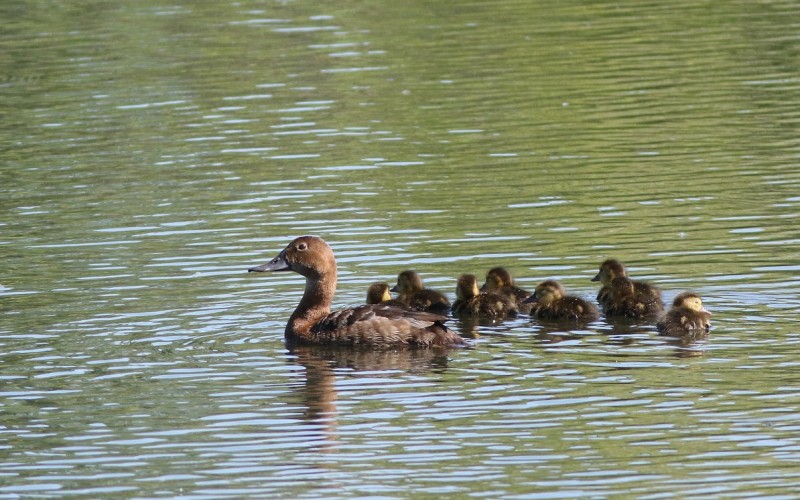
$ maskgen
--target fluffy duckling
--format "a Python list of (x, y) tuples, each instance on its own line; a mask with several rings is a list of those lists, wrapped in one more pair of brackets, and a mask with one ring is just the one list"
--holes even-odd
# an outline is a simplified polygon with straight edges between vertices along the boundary
[(700, 296), (693, 292), (684, 292), (677, 295), (674, 300), (672, 307), (657, 323), (657, 328), (659, 332), (665, 335), (679, 336), (685, 334), (691, 333), (706, 332), (710, 331), (710, 319), (711, 313), (704, 308)]
[(402, 346), (459, 346), (467, 344), (460, 336), (445, 326), (446, 317), (429, 313), (406, 310), (382, 304), (363, 305), (331, 312), (331, 307), (337, 284), (337, 267), (333, 251), (323, 239), (313, 236), (302, 236), (294, 240), (272, 260), (262, 265), (250, 268), (250, 272), (277, 271), (294, 271), (305, 277), (306, 283), (303, 297), (290, 317), (285, 329), (285, 336), (289, 344), (328, 344), (367, 345), (375, 347)]
[(532, 304), (525, 304), (524, 300), (531, 296), (531, 292), (525, 290), (519, 287), (515, 286), (513, 278), (508, 270), (502, 267), (495, 267), (488, 271), (484, 285), (479, 289), (482, 291), (489, 291), (502, 294), (510, 298), (520, 313), (529, 313), (532, 308)]
[(407, 308), (403, 303), (397, 300), (393, 299), (390, 293), (390, 288), (388, 283), (384, 282), (375, 282), (368, 288), (366, 296), (366, 304), (380, 304), (389, 305), (402, 308)]
[(390, 290), (399, 294), (397, 300), (413, 311), (423, 311), (446, 315), (450, 309), (450, 302), (444, 295), (437, 291), (425, 288), (419, 275), (414, 270), (407, 270), (399, 273), (397, 284)]
[[(612, 281), (616, 278), (628, 278), (628, 273), (624, 266), (617, 259), (608, 259), (601, 264), (598, 274), (591, 281), (596, 282), (600, 281), (603, 285), (597, 295), (597, 300), (604, 312), (609, 308), (614, 308), (613, 300), (611, 297), (611, 287)], [(654, 310), (656, 315), (663, 311), (663, 304), (660, 291), (656, 287), (640, 281), (632, 281), (634, 288), (634, 295), (637, 300), (644, 304), (648, 310)]]
[(654, 298), (648, 298), (643, 294), (637, 294), (635, 282), (626, 277), (616, 277), (610, 283), (603, 307), (603, 311), (607, 317), (619, 316), (623, 317), (640, 319), (647, 318), (652, 320), (663, 314), (663, 306), (661, 301)]
[(516, 317), (518, 311), (511, 299), (504, 295), (490, 291), (479, 291), (477, 277), (471, 274), (463, 274), (458, 278), (456, 289), (456, 300), (453, 304), (453, 314), (465, 316), (475, 316), (493, 319), (503, 319), (507, 317)]
[(561, 321), (593, 322), (599, 318), (599, 311), (594, 305), (581, 298), (567, 295), (562, 285), (557, 280), (547, 280), (537, 285), (533, 295), (525, 301), (534, 305), (530, 316), (540, 320)]

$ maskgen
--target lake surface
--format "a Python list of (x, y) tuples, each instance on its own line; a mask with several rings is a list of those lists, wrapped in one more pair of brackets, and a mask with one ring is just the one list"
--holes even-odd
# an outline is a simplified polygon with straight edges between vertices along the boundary
[[(356, 498), (795, 497), (800, 495), (800, 328), (800, 135), (800, 4), (792, 1), (671, 2), (485, 1), (460, 2), (204, 1), (185, 3), (22, 1), (0, 5), (0, 186), (0, 498), (112, 497), (137, 498)], [(714, 315), (710, 336), (680, 339), (659, 337), (651, 324), (597, 322), (578, 329), (545, 326), (524, 317), (496, 324), (451, 323), (472, 345), (452, 351), (286, 350), (282, 331), (304, 288), (299, 275), (247, 275), (300, 234), (319, 234), (333, 246), (340, 267), (337, 307), (362, 303), (368, 285), (413, 267), (429, 285), (453, 296), (457, 276), (503, 265), (529, 290), (546, 278), (560, 279), (570, 292), (593, 301), (598, 286), (590, 281), (605, 257), (626, 262), (632, 275), (661, 287), (668, 302), (681, 290), (696, 290)]]

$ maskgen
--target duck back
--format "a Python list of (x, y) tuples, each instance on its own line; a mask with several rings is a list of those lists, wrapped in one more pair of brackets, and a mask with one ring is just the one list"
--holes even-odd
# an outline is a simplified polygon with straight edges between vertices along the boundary
[(392, 345), (402, 344), (412, 346), (458, 346), (467, 344), (460, 336), (445, 326), (446, 317), (429, 313), (408, 310), (381, 304), (342, 309), (322, 318), (311, 327), (306, 334), (295, 332), (298, 341), (317, 343)]
[(564, 296), (545, 306), (539, 303), (533, 303), (534, 308), (531, 312), (531, 316), (539, 320), (554, 321), (568, 321), (591, 322), (599, 319), (599, 311), (594, 305), (585, 300), (578, 297), (570, 296)]

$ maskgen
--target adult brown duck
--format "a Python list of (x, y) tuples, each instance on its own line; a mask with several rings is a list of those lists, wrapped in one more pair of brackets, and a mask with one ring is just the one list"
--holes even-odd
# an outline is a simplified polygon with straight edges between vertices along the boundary
[(303, 297), (290, 317), (285, 329), (285, 336), (288, 342), (302, 344), (339, 344), (381, 346), (458, 346), (467, 344), (459, 335), (445, 326), (446, 317), (434, 314), (407, 310), (383, 304), (362, 305), (331, 312), (331, 306), (337, 287), (337, 267), (333, 251), (323, 239), (315, 236), (303, 236), (295, 239), (272, 260), (262, 265), (250, 268), (249, 272), (280, 271), (293, 271), (305, 277), (306, 283)]

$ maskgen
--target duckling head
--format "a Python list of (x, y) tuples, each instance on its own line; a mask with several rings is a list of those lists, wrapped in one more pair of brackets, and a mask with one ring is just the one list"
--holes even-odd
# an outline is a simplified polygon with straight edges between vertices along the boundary
[(702, 301), (700, 296), (693, 292), (682, 292), (676, 296), (673, 302), (673, 307), (679, 308), (682, 307), (696, 311), (706, 313), (710, 315), (711, 313), (703, 307)]
[(366, 302), (368, 304), (379, 304), (386, 301), (392, 300), (388, 284), (384, 282), (375, 282), (368, 288)]
[(302, 236), (295, 239), (280, 252), (278, 256), (265, 264), (251, 268), (247, 271), (252, 272), (275, 271), (286, 271), (290, 270), (311, 279), (318, 280), (324, 275), (330, 277), (336, 278), (336, 263), (332, 249), (323, 239), (315, 236)]
[(458, 300), (469, 300), (479, 295), (478, 281), (475, 275), (469, 274), (463, 274), (457, 279), (456, 292), (456, 296)]
[(590, 280), (594, 282), (600, 282), (604, 285), (610, 285), (614, 278), (621, 277), (628, 277), (627, 272), (622, 263), (615, 259), (606, 259), (601, 265), (599, 271), (595, 277)]
[(399, 273), (397, 284), (390, 291), (402, 294), (410, 294), (424, 289), (423, 283), (419, 275), (414, 270), (407, 270)]
[(557, 280), (547, 280), (537, 285), (537, 286), (532, 296), (524, 301), (525, 303), (536, 302), (546, 307), (553, 302), (561, 298), (565, 295), (565, 291), (562, 285)]
[(495, 267), (488, 271), (484, 285), (483, 285), (480, 290), (485, 291), (499, 290), (506, 287), (514, 286), (514, 282), (513, 278), (508, 270), (502, 267)]
[(635, 290), (633, 281), (626, 277), (616, 277), (611, 281), (610, 286), (611, 297), (615, 299), (620, 299), (624, 297), (628, 297), (634, 295)]

